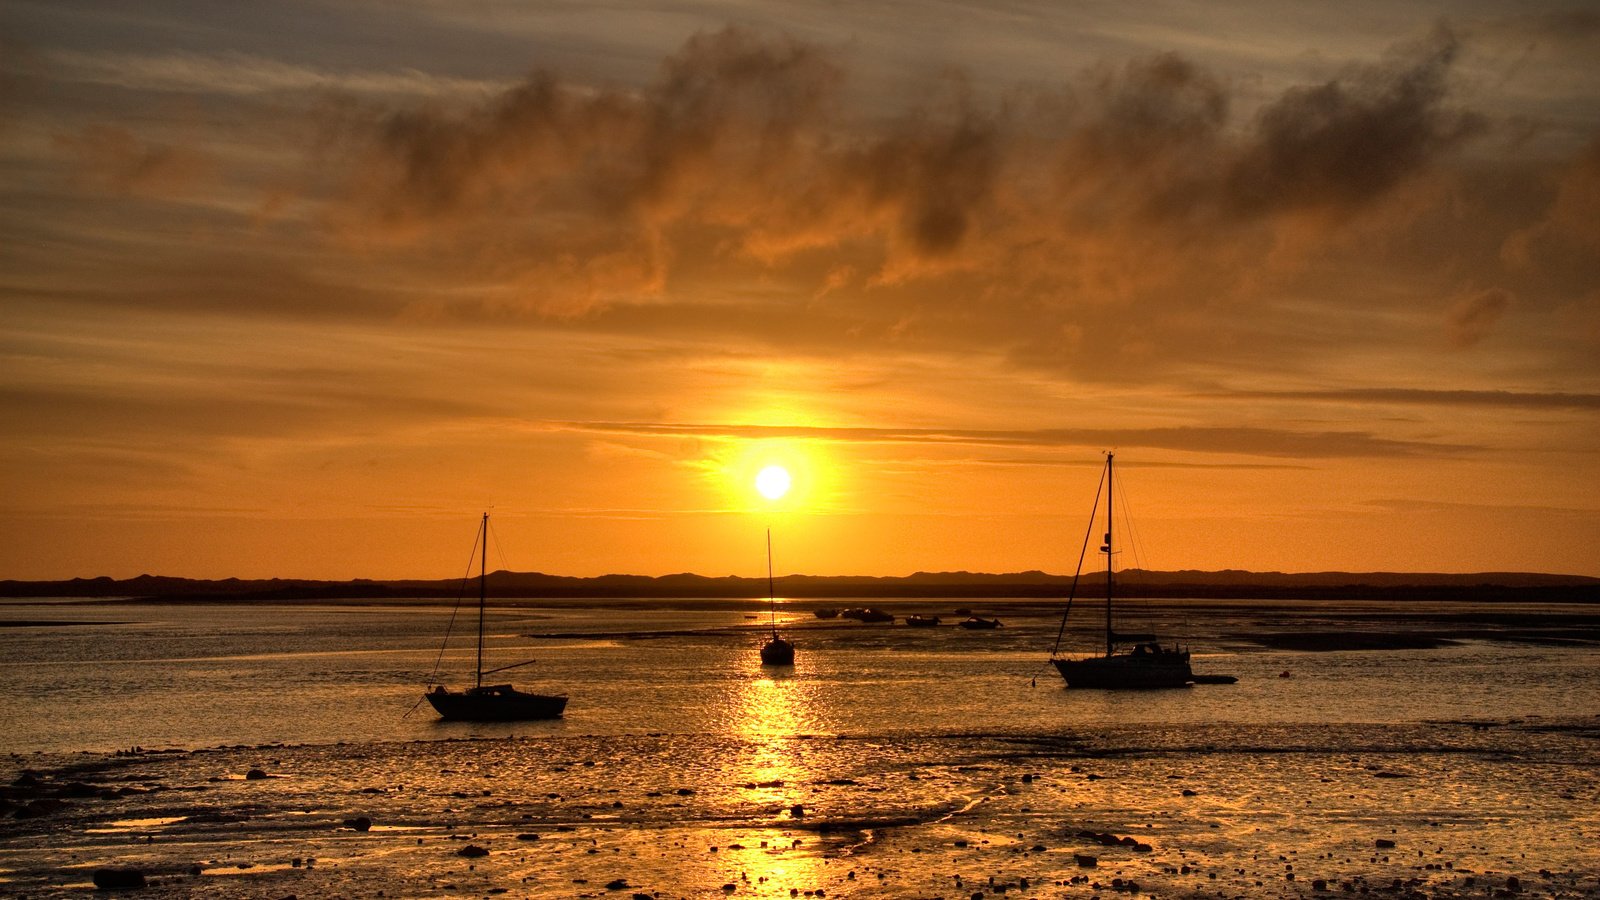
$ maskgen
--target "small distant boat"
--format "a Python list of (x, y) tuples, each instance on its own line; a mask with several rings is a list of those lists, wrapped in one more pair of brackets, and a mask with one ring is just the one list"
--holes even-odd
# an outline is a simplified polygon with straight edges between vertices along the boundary
[(434, 686), (424, 696), (445, 721), (520, 721), (560, 718), (563, 714), (569, 698), (565, 695), (541, 694), (518, 691), (510, 684), (484, 685), (482, 676), (528, 665), (532, 660), (484, 671), (483, 666), (483, 641), (486, 600), (486, 554), (489, 515), (485, 513), (482, 519), (480, 539), (480, 565), (477, 649), (474, 686), (460, 691), (452, 691), (441, 685)]
[[(1056, 656), (1072, 601), (1070, 594), (1051, 661), (1070, 688), (1148, 689), (1185, 687), (1196, 680), (1191, 670), (1189, 651), (1175, 644), (1168, 646), (1161, 644), (1154, 634), (1117, 634), (1112, 627), (1113, 563), (1113, 454), (1108, 452), (1102, 482), (1106, 499), (1106, 528), (1104, 544), (1099, 550), (1106, 555), (1106, 611), (1104, 633), (1105, 651), (1103, 655), (1081, 658), (1060, 658)], [(1099, 493), (1091, 514), (1091, 529), (1099, 504)], [(1118, 644), (1131, 646), (1131, 650), (1118, 652)], [(1073, 590), (1075, 594), (1077, 579), (1075, 575)]]
[(940, 617), (936, 615), (932, 616), (914, 615), (906, 616), (905, 625), (913, 627), (933, 627), (939, 625), (941, 621)]
[(821, 619), (829, 619), (839, 617), (839, 609), (830, 607), (824, 607), (813, 610), (815, 617)]
[(767, 532), (767, 558), (769, 574), (769, 612), (771, 624), (771, 639), (759, 650), (762, 666), (791, 666), (794, 662), (795, 647), (793, 642), (786, 640), (780, 636), (776, 627), (775, 610), (775, 594), (773, 584), (771, 542), (770, 527)]
[(975, 616), (967, 619), (959, 623), (960, 627), (971, 630), (987, 630), (1001, 627), (1003, 623), (997, 618), (987, 619)]
[(891, 623), (895, 620), (895, 616), (883, 610), (873, 607), (853, 607), (840, 612), (841, 617), (853, 619), (867, 623)]

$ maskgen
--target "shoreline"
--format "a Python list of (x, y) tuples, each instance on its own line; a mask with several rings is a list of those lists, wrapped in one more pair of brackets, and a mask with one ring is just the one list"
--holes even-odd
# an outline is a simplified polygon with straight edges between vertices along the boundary
[[(1182, 729), (1176, 744), (1165, 728), (1124, 727), (1107, 734), (934, 735), (929, 737), (790, 735), (732, 741), (708, 749), (719, 760), (775, 751), (810, 768), (658, 770), (629, 756), (680, 758), (708, 735), (630, 735), (619, 752), (585, 736), (488, 738), (345, 745), (272, 745), (92, 755), (25, 776), (26, 760), (6, 759), (8, 789), (60, 801), (33, 818), (5, 818), (0, 843), (7, 890), (37, 898), (80, 896), (98, 867), (133, 868), (154, 884), (138, 896), (179, 897), (204, 889), (239, 897), (450, 896), (695, 898), (1065, 896), (1320, 896), (1347, 892), (1442, 898), (1525, 891), (1541, 896), (1600, 897), (1600, 861), (1583, 843), (1595, 837), (1599, 788), (1589, 778), (1600, 717), (1567, 720), (1503, 719), (1327, 730), (1320, 748), (1276, 727), (1252, 729), (1254, 744), (1219, 743), (1227, 728)], [(891, 765), (856, 751), (884, 743), (907, 755)], [(1476, 780), (1494, 776), (1490, 794)]]

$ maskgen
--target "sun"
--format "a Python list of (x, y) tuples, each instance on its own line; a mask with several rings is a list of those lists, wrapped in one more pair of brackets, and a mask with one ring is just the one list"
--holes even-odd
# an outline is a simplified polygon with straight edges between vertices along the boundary
[(759, 471), (755, 479), (755, 485), (757, 490), (761, 495), (769, 500), (778, 500), (788, 493), (791, 486), (791, 476), (787, 469), (779, 465), (769, 465)]

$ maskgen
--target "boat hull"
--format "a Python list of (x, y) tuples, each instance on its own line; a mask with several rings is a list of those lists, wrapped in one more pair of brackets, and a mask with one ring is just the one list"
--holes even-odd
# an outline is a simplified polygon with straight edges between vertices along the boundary
[(516, 690), (507, 685), (468, 689), (459, 692), (438, 688), (424, 695), (443, 719), (449, 721), (522, 721), (561, 718), (568, 701), (567, 695), (532, 694)]
[(1127, 653), (1083, 659), (1053, 659), (1052, 662), (1070, 688), (1129, 689), (1153, 689), (1186, 687), (1194, 681), (1187, 652), (1165, 652), (1158, 654), (1135, 654)]
[(794, 643), (775, 637), (761, 648), (760, 654), (762, 665), (775, 666), (793, 665), (795, 653)]

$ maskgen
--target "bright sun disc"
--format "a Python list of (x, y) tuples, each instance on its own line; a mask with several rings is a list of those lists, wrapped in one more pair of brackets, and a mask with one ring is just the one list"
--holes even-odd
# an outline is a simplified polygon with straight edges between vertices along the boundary
[(776, 500), (784, 496), (788, 491), (791, 485), (791, 478), (789, 472), (781, 466), (771, 465), (762, 469), (756, 476), (755, 485), (761, 495), (770, 500)]

